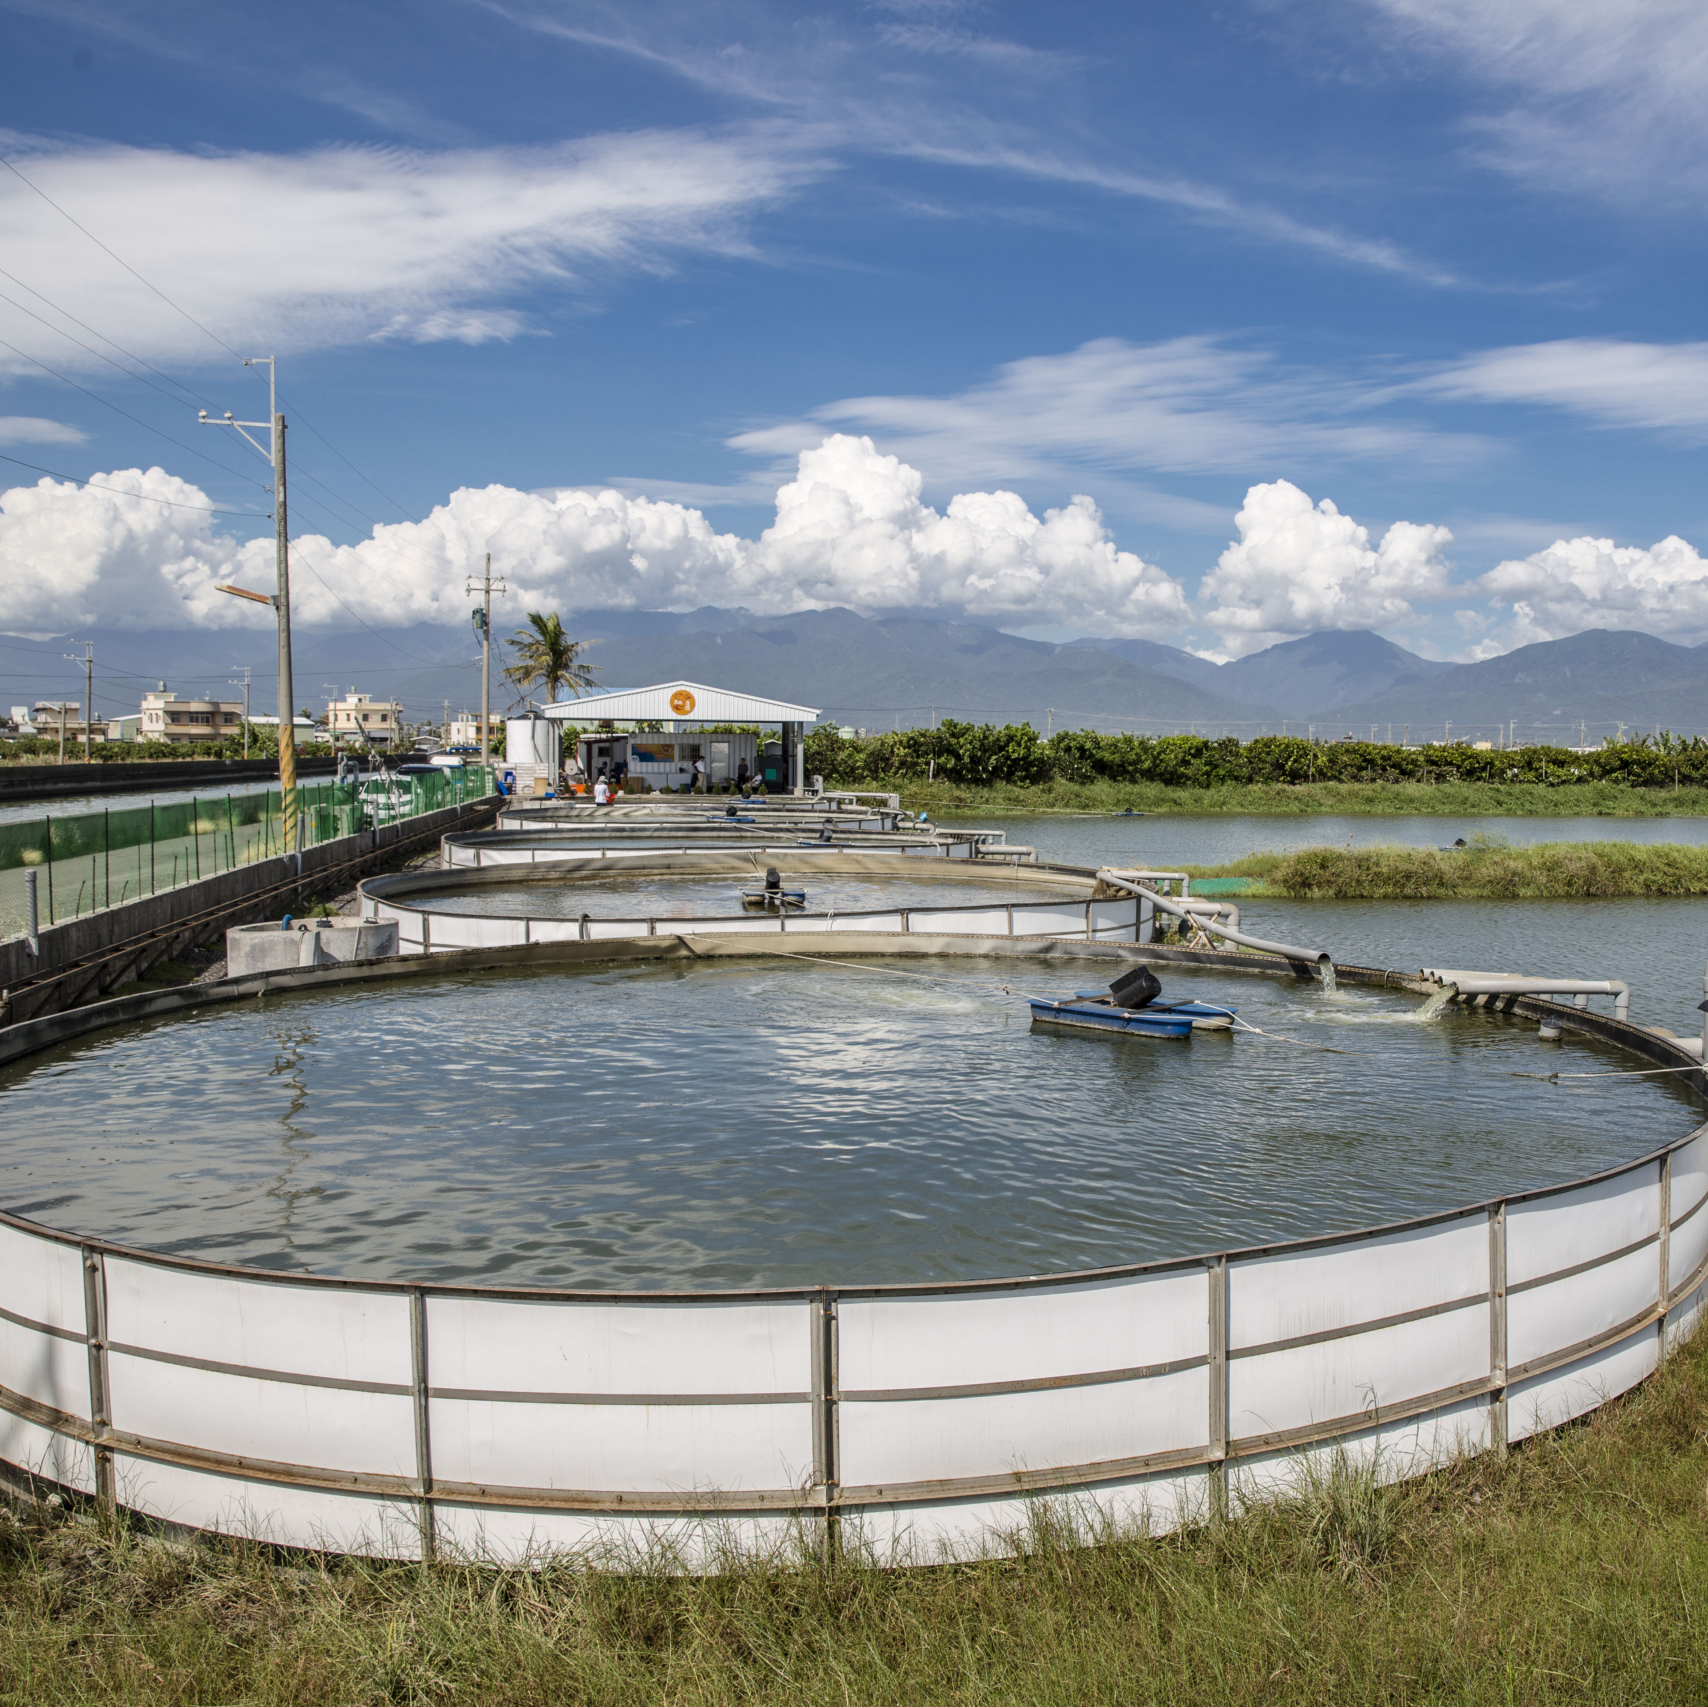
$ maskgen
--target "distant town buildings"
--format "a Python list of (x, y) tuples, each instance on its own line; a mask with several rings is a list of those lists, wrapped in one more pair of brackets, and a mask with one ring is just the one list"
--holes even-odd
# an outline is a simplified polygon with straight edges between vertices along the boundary
[(370, 744), (389, 746), (401, 736), (402, 708), (398, 702), (380, 701), (352, 689), (343, 699), (329, 702), (327, 720), (330, 737), (335, 745), (364, 741)]
[(178, 742), (205, 742), (222, 740), (228, 735), (241, 735), (243, 703), (181, 698), (161, 683), (159, 689), (143, 695), (137, 738), (143, 741)]
[[(452, 747), (464, 746), (478, 748), (481, 744), (480, 715), (466, 710), (460, 712), (447, 724), (446, 745)], [(489, 715), (489, 745), (495, 747), (502, 744), (505, 731), (505, 719), (502, 713), (494, 712)]]
[[(59, 738), (63, 722), (66, 743), (83, 742), (86, 730), (80, 701), (45, 701), (37, 700), (28, 715), (27, 724), (20, 724), (20, 732), (29, 732), (40, 738), (52, 740)], [(105, 739), (104, 726), (97, 726), (95, 739)], [(13, 707), (15, 721), (24, 707)]]

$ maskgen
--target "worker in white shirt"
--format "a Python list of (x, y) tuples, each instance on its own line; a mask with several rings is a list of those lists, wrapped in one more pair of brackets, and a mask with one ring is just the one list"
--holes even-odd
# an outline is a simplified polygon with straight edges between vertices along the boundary
[(594, 801), (596, 805), (603, 806), (608, 804), (610, 798), (608, 781), (604, 774), (599, 774), (594, 786)]

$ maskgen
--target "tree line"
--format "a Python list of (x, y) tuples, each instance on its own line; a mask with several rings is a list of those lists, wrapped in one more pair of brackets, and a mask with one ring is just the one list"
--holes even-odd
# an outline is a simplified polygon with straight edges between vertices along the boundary
[(1313, 742), (1299, 737), (1264, 735), (1242, 742), (1237, 737), (1153, 736), (1068, 730), (1043, 738), (1028, 724), (981, 725), (945, 720), (935, 729), (918, 728), (847, 739), (831, 724), (812, 729), (805, 738), (805, 768), (833, 787), (852, 788), (931, 778), (971, 786), (1106, 782), (1204, 788), (1257, 784), (1364, 783), (1470, 783), (1551, 786), (1608, 782), (1634, 787), (1708, 786), (1708, 740), (1640, 734), (1587, 753), (1550, 745), (1485, 751), (1466, 745), (1411, 747), (1364, 741)]

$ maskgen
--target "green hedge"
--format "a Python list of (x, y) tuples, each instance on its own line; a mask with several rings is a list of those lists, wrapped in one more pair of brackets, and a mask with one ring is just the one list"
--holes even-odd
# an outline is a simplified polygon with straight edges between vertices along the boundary
[[(90, 752), (90, 761), (96, 764), (219, 759), (240, 760), (245, 757), (241, 737), (205, 742), (120, 741), (95, 741)], [(0, 760), (27, 763), (54, 762), (60, 753), (57, 737), (30, 737), (0, 741)], [(248, 757), (252, 760), (277, 758), (277, 741), (251, 734)], [(297, 742), (297, 756), (307, 758), (332, 756), (330, 745), (325, 742)], [(64, 749), (67, 763), (84, 763), (84, 745), (80, 740), (68, 740)]]
[(912, 729), (847, 740), (829, 724), (808, 732), (804, 767), (833, 787), (852, 788), (933, 776), (950, 783), (971, 785), (1109, 782), (1205, 788), (1251, 784), (1364, 783), (1477, 783), (1549, 786), (1608, 782), (1634, 787), (1708, 786), (1708, 741), (1663, 735), (1612, 742), (1589, 754), (1553, 746), (1481, 751), (1466, 745), (1419, 748), (1368, 742), (1314, 743), (1298, 737), (1264, 736), (1242, 743), (1235, 737), (1108, 735), (1078, 729), (1042, 739), (1030, 725), (973, 725), (945, 719), (936, 729)]

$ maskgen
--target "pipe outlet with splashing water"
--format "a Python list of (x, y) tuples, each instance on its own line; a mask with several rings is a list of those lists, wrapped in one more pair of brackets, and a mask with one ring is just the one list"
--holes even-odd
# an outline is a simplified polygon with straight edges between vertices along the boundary
[(1332, 993), (1336, 988), (1332, 958), (1326, 951), (1306, 949), (1255, 937), (1208, 914), (1205, 901), (1176, 902), (1136, 880), (1143, 874), (1101, 868), (1098, 874), (1101, 879), (1147, 899), (1158, 909), (1195, 925), (1207, 933), (1247, 948), (1313, 964), (1325, 991)]

